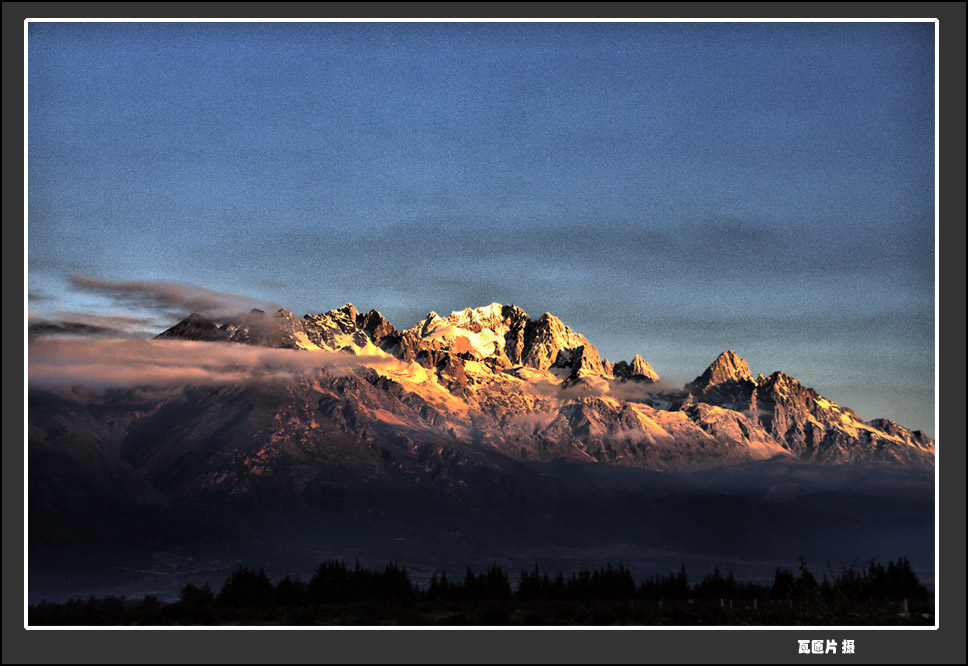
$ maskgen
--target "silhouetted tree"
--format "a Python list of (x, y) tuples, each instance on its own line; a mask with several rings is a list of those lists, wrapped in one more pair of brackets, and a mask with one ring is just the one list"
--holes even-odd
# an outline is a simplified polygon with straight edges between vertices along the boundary
[[(716, 599), (728, 597), (727, 581), (722, 575), (717, 567), (714, 567), (714, 571), (710, 574), (703, 578), (701, 582), (695, 586), (694, 591), (695, 596), (699, 598)], [(735, 582), (732, 586), (735, 587)]]
[(929, 597), (926, 587), (922, 585), (913, 570), (909, 560), (905, 557), (901, 557), (896, 562), (890, 561), (887, 568), (888, 594), (894, 600), (906, 599), (924, 601)]
[(270, 580), (262, 569), (257, 573), (246, 566), (242, 566), (226, 580), (215, 601), (220, 605), (228, 607), (264, 607), (272, 603), (274, 589)]
[(807, 568), (803, 556), (799, 557), (799, 575), (796, 579), (794, 585), (793, 594), (796, 598), (805, 599), (812, 599), (819, 596), (820, 590), (815, 578)]
[(297, 577), (294, 581), (288, 575), (278, 583), (274, 591), (274, 599), (277, 604), (283, 606), (303, 605), (307, 600), (307, 585)]
[(190, 609), (206, 608), (212, 605), (214, 601), (214, 595), (207, 580), (200, 588), (190, 583), (183, 587), (179, 595), (179, 603), (184, 607)]
[(783, 600), (792, 599), (795, 586), (795, 578), (793, 573), (786, 569), (781, 570), (778, 566), (775, 573), (774, 580), (770, 593), (771, 598), (775, 600)]
[(321, 562), (308, 584), (307, 595), (310, 601), (314, 603), (322, 603), (341, 602), (349, 600), (350, 592), (350, 573), (343, 562), (334, 561)]

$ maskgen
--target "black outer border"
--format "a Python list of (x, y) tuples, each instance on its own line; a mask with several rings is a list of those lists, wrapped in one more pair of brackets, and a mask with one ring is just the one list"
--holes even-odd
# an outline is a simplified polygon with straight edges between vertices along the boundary
[[(23, 19), (51, 17), (238, 17), (427, 18), (675, 18), (697, 16), (732, 18), (938, 18), (940, 42), (940, 122), (943, 133), (939, 190), (943, 195), (940, 220), (939, 263), (940, 378), (938, 443), (941, 460), (939, 630), (597, 630), (406, 630), (392, 631), (122, 630), (28, 631), (23, 628), (23, 431), (20, 426), (23, 387), (12, 371), (3, 374), (3, 585), (3, 663), (149, 663), (182, 661), (254, 663), (298, 662), (474, 663), (510, 660), (531, 663), (692, 662), (715, 663), (784, 663), (797, 660), (872, 663), (965, 663), (965, 387), (965, 3), (553, 3), (31, 3), (3, 3), (3, 146), (4, 258), (20, 253), (18, 230), (22, 218), (22, 155), (12, 147), (23, 144), (20, 94), (23, 90)], [(855, 639), (856, 655), (797, 656), (797, 638)], [(4, 294), (7, 305), (24, 296), (12, 275), (17, 261), (4, 261)], [(19, 367), (22, 349), (11, 335), (3, 337), (4, 368)]]

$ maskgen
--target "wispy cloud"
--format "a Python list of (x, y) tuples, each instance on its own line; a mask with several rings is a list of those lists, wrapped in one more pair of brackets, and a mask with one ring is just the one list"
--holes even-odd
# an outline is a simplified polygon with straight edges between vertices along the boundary
[(125, 315), (112, 315), (81, 312), (55, 312), (52, 318), (45, 318), (32, 313), (28, 315), (27, 330), (30, 337), (57, 335), (111, 337), (146, 337), (156, 332), (157, 322), (152, 319)]
[(193, 285), (171, 282), (145, 281), (115, 281), (88, 275), (71, 275), (69, 279), (70, 284), (76, 288), (110, 298), (117, 304), (124, 307), (145, 309), (169, 316), (183, 316), (195, 312), (217, 319), (230, 316), (256, 308), (270, 310), (279, 309), (278, 305), (267, 301), (240, 295), (214, 291)]
[(547, 379), (530, 380), (525, 386), (525, 390), (541, 398), (561, 403), (579, 398), (600, 397), (607, 397), (626, 402), (643, 402), (667, 392), (679, 391), (682, 387), (663, 380), (655, 383), (610, 381), (597, 377), (587, 377), (580, 381), (563, 387), (560, 383)]
[(537, 433), (546, 428), (558, 418), (558, 412), (553, 410), (528, 413), (516, 414), (509, 415), (502, 424), (502, 426), (513, 431), (519, 431)]
[(320, 369), (330, 372), (348, 372), (353, 368), (362, 366), (398, 368), (403, 362), (391, 357), (377, 356), (354, 356), (339, 352), (274, 349), (229, 343), (164, 340), (86, 338), (80, 337), (40, 337), (30, 341), (28, 352), (28, 381), (31, 387), (65, 387), (79, 385), (90, 388), (165, 387), (190, 385), (234, 384), (304, 376)]
[(101, 326), (88, 324), (83, 322), (73, 321), (51, 320), (33, 316), (28, 318), (27, 332), (30, 337), (59, 335), (82, 336), (104, 336), (118, 333), (112, 329)]

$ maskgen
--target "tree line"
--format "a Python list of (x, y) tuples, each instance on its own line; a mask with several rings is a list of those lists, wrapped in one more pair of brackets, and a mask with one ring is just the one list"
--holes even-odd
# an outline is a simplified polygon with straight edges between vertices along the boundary
[(632, 602), (640, 600), (663, 603), (715, 601), (760, 602), (854, 603), (898, 601), (925, 602), (930, 597), (904, 556), (885, 565), (875, 560), (862, 565), (853, 564), (836, 571), (828, 564), (818, 580), (802, 559), (796, 571), (777, 567), (772, 584), (737, 581), (730, 570), (724, 575), (718, 567), (693, 584), (685, 568), (636, 581), (627, 566), (609, 564), (594, 570), (586, 568), (569, 574), (542, 570), (539, 566), (520, 571), (516, 585), (512, 586), (508, 573), (495, 563), (480, 573), (468, 567), (463, 575), (434, 574), (425, 588), (413, 582), (406, 567), (392, 562), (378, 570), (334, 560), (321, 563), (308, 581), (286, 576), (274, 584), (262, 568), (257, 571), (243, 565), (231, 573), (217, 593), (208, 584), (183, 586), (177, 602), (166, 604), (151, 595), (136, 602), (117, 597), (74, 599), (62, 604), (43, 603), (28, 607), (30, 624), (122, 624), (129, 621), (149, 623), (163, 614), (187, 617), (249, 609), (341, 607), (378, 604), (386, 607), (413, 608), (420, 606), (471, 606), (475, 604), (601, 602)]

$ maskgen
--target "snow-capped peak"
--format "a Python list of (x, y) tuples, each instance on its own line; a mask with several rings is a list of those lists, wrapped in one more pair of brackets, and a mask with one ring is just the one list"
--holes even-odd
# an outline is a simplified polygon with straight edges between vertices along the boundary
[(631, 362), (629, 370), (630, 370), (629, 375), (637, 377), (644, 377), (654, 381), (658, 381), (659, 377), (653, 368), (640, 355), (636, 354)]
[(448, 323), (461, 328), (489, 327), (499, 325), (503, 318), (503, 314), (504, 304), (495, 302), (489, 305), (476, 308), (467, 308), (461, 311), (453, 311), (447, 319)]
[(754, 382), (747, 362), (732, 350), (728, 350), (718, 356), (712, 364), (698, 377), (689, 385), (690, 389), (702, 391), (710, 387), (727, 382)]
[(423, 339), (439, 342), (445, 349), (455, 345), (462, 351), (466, 350), (481, 358), (503, 354), (505, 345), (505, 334), (510, 330), (502, 315), (504, 305), (495, 302), (487, 306), (452, 312), (446, 319), (431, 311), (425, 320), (414, 327)]

